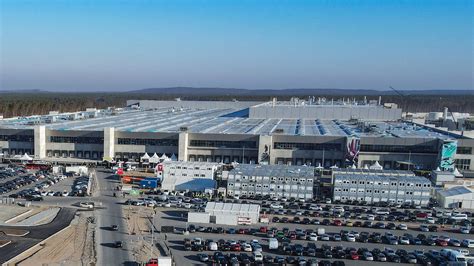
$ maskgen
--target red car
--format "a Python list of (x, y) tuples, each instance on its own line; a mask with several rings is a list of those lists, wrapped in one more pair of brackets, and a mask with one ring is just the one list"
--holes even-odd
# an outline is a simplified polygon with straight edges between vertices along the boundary
[(240, 244), (235, 244), (231, 246), (231, 250), (234, 251), (241, 251), (241, 247)]
[(246, 229), (242, 228), (238, 230), (238, 234), (245, 234), (249, 231)]
[(440, 239), (437, 239), (436, 241), (437, 245), (442, 246), (448, 246), (448, 242), (444, 240)]
[(268, 229), (266, 226), (262, 226), (261, 228), (260, 226), (260, 232), (262, 233), (266, 233)]
[(342, 221), (340, 220), (334, 220), (333, 223), (335, 226), (342, 226)]
[(359, 260), (359, 256), (357, 252), (358, 251), (351, 251), (350, 254), (351, 259), (354, 260)]

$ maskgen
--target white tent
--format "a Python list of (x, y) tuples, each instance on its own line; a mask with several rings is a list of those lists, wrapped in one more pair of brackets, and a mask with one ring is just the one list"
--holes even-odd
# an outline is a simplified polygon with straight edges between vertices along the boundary
[(26, 152), (24, 155), (20, 157), (20, 160), (25, 161), (29, 161), (33, 160), (32, 156), (31, 158)]
[(166, 155), (164, 152), (160, 158), (160, 160), (164, 161), (168, 159), (169, 159)]
[(463, 176), (456, 167), (453, 172), (453, 175), (456, 177), (462, 177)]
[(370, 169), (377, 170), (383, 170), (383, 168), (379, 163), (377, 160), (374, 164), (369, 167)]
[(437, 167), (435, 170), (435, 171), (440, 172), (441, 171), (440, 167)]
[(151, 157), (147, 154), (149, 153), (145, 153), (140, 159), (142, 163), (143, 162), (148, 163), (150, 158)]
[(317, 167), (314, 168), (321, 170), (319, 169), (323, 169), (323, 166), (322, 168), (321, 163), (319, 163)]
[(329, 168), (331, 169), (337, 169), (339, 167), (336, 165), (334, 165)]
[(364, 169), (368, 170), (369, 168), (367, 164), (365, 164), (364, 167)]
[(356, 165), (354, 164), (352, 164), (351, 169), (357, 169)]
[(172, 161), (177, 161), (177, 156), (173, 153), (171, 157), (170, 156), (171, 160)]
[(151, 158), (150, 156), (149, 162), (152, 163), (159, 163), (159, 157), (155, 152)]

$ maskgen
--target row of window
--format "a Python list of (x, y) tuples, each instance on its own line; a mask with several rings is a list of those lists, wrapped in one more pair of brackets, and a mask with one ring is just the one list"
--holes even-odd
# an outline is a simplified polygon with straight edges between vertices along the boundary
[(342, 151), (342, 145), (339, 143), (305, 143), (283, 142), (275, 142), (274, 145), (274, 149), (278, 149), (297, 150), (313, 150), (338, 151)]
[(232, 176), (232, 174), (229, 178), (239, 179), (240, 178), (243, 180), (259, 181), (266, 180), (277, 181), (284, 182), (282, 181), (291, 182), (297, 182), (304, 183), (308, 182), (309, 183), (313, 183), (313, 178), (307, 178), (285, 177), (273, 177), (263, 176), (265, 177), (259, 176), (242, 176), (238, 175)]
[(86, 144), (101, 144), (101, 146), (104, 142), (104, 138), (102, 137), (78, 137), (58, 136), (50, 136), (49, 142), (54, 143), (67, 143)]
[(47, 150), (46, 152), (46, 156), (49, 157), (53, 157), (60, 158), (58, 157), (67, 158), (86, 158), (86, 159), (90, 158), (95, 159), (101, 159), (103, 156), (103, 152), (95, 151), (78, 151), (58, 150)]
[(472, 147), (457, 147), (457, 152), (455, 153), (460, 154), (472, 154)]
[(170, 169), (181, 169), (185, 170), (189, 169), (200, 170), (209, 170), (209, 171), (213, 169), (209, 167), (207, 168), (202, 168), (198, 166), (193, 167), (181, 166), (175, 166), (177, 167), (171, 166)]
[(240, 184), (228, 183), (228, 187), (230, 188), (234, 187), (249, 188), (263, 188), (267, 189), (269, 188), (274, 189), (299, 190), (303, 190), (312, 191), (314, 187), (310, 186), (302, 186), (294, 185), (290, 186), (290, 185), (285, 186), (281, 185), (276, 185), (278, 186), (267, 184), (262, 184), (244, 183)]
[(246, 157), (248, 156), (243, 157), (243, 161), (241, 156), (214, 156), (194, 155), (189, 155), (188, 160), (191, 162), (196, 162), (194, 161), (201, 162), (219, 162), (229, 163), (233, 162), (244, 163), (249, 163), (254, 164), (258, 161), (256, 157)]
[(455, 163), (456, 167), (460, 170), (469, 170), (470, 168), (471, 160), (469, 159), (455, 159)]
[(117, 144), (122, 145), (138, 145), (157, 146), (178, 146), (178, 140), (176, 139), (148, 139), (128, 138), (118, 138), (117, 143)]
[(362, 145), (361, 146), (360, 151), (365, 152), (379, 152), (402, 153), (438, 153), (438, 148), (432, 145), (414, 145), (410, 146), (400, 145), (370, 145), (364, 144)]
[(32, 135), (0, 135), (0, 141), (9, 141), (26, 142), (34, 142), (34, 136)]
[(248, 148), (257, 148), (257, 142), (255, 141), (228, 141), (208, 140), (190, 140), (189, 146), (198, 147), (207, 147), (228, 148), (241, 148), (239, 149)]
[[(191, 175), (190, 173), (190, 176), (199, 177), (206, 177), (206, 175), (204, 174), (197, 174)], [(184, 173), (180, 174), (180, 176), (187, 177), (188, 175), (187, 173)], [(169, 173), (170, 176), (175, 176), (175, 173)]]
[(400, 191), (394, 190), (383, 190), (373, 189), (375, 190), (369, 189), (365, 189), (345, 188), (335, 188), (334, 191), (337, 192), (358, 193), (365, 193), (384, 194), (388, 194), (409, 195), (417, 195), (430, 196), (429, 192), (413, 191), (404, 191), (398, 190)]
[(29, 155), (33, 155), (34, 153), (34, 149), (10, 149), (4, 148), (6, 149), (2, 149), (1, 152), (2, 153), (6, 156), (22, 155), (25, 153), (27, 153)]
[(346, 184), (358, 185), (356, 184), (364, 185), (368, 184), (367, 185), (390, 186), (409, 187), (428, 187), (432, 186), (428, 183), (406, 183), (402, 182), (398, 183), (399, 182), (388, 182), (372, 181), (368, 181), (360, 180), (362, 181), (352, 180), (344, 180), (336, 179), (335, 182), (337, 184), (341, 184), (339, 183)]

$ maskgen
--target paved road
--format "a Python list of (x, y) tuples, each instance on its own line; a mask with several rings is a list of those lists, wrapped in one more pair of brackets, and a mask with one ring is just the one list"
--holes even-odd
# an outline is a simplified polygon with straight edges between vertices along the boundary
[(54, 220), (50, 223), (44, 225), (34, 226), (0, 226), (0, 231), (3, 229), (21, 229), (28, 230), (30, 233), (23, 237), (17, 237), (9, 236), (1, 234), (0, 239), (5, 240), (11, 240), (12, 243), (0, 249), (0, 263), (3, 263), (16, 256), (20, 253), (35, 245), (45, 239), (68, 226), (71, 222), (74, 217), (76, 210), (68, 208), (62, 208), (58, 213)]
[[(134, 262), (132, 262), (130, 252), (127, 245), (128, 233), (126, 230), (125, 220), (122, 214), (121, 206), (113, 195), (113, 188), (115, 188), (118, 182), (115, 177), (111, 176), (110, 173), (106, 173), (96, 170), (97, 180), (96, 196), (93, 198), (96, 203), (100, 202), (103, 208), (95, 210), (95, 216), (97, 220), (96, 234), (97, 256), (97, 265), (134, 265)], [(116, 241), (122, 241), (125, 246), (122, 248), (116, 248), (113, 246)], [(110, 225), (118, 225), (119, 231), (114, 231), (110, 230)]]

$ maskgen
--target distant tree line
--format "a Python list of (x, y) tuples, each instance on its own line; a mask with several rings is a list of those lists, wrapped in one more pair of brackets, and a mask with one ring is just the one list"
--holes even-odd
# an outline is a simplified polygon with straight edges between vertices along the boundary
[[(171, 100), (179, 97), (183, 100), (226, 100), (253, 101), (267, 101), (271, 99), (272, 95), (264, 96), (260, 95), (256, 96), (247, 95), (243, 96), (227, 95), (189, 95), (157, 94), (115, 93), (57, 93), (40, 92), (36, 93), (0, 93), (0, 112), (5, 118), (16, 116), (25, 116), (39, 114), (47, 114), (51, 111), (70, 112), (82, 110), (93, 107), (98, 108), (105, 108), (110, 106), (121, 107), (126, 106), (126, 100), (133, 99), (164, 100)], [(415, 112), (419, 112), (442, 111), (443, 107), (447, 107), (454, 112), (459, 112), (474, 113), (474, 95), (454, 95), (450, 96), (428, 95), (411, 95), (404, 97), (387, 95), (382, 97), (382, 102), (389, 102), (398, 104), (404, 111)], [(322, 97), (338, 99), (343, 96), (321, 95), (315, 95), (318, 97)], [(286, 96), (278, 96), (278, 100), (289, 100), (292, 96), (288, 95)], [(363, 97), (359, 95), (356, 96), (348, 95), (344, 97), (356, 98), (360, 101)], [(368, 96), (367, 100), (377, 100), (379, 96)], [(307, 98), (309, 96), (297, 96), (303, 99)]]

